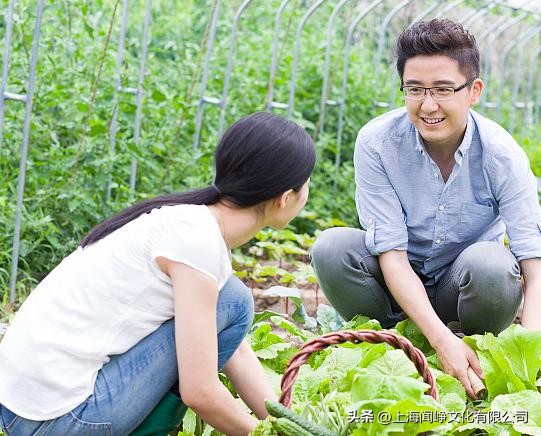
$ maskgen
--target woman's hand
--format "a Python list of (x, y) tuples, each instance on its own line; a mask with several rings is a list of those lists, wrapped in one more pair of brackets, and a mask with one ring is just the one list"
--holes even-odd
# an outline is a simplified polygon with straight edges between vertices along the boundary
[(435, 348), (444, 371), (458, 379), (464, 387), (468, 396), (473, 399), (478, 399), (468, 376), (468, 368), (471, 367), (478, 377), (483, 378), (483, 373), (478, 359), (474, 351), (461, 339), (451, 333), (435, 347)]

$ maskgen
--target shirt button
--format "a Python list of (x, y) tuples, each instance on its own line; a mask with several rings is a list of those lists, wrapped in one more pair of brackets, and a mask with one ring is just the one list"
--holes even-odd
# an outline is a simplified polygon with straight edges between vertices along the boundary
[(368, 221), (370, 225), (371, 224), (373, 223), (373, 219), (369, 219)]
[(435, 244), (440, 244), (441, 242), (440, 238), (439, 240), (438, 238), (435, 242), (437, 243)]
[(438, 209), (441, 211), (443, 211), (445, 207), (443, 206), (445, 205), (440, 205)]
[(438, 176), (438, 174), (436, 173), (434, 173), (434, 177), (437, 178)]

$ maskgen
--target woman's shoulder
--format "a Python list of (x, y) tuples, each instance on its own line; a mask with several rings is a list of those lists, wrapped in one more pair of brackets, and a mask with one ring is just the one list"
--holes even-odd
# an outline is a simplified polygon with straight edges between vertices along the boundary
[(192, 241), (196, 243), (200, 241), (208, 244), (214, 241), (216, 248), (221, 248), (222, 242), (221, 233), (217, 222), (207, 205), (197, 205), (185, 204), (181, 205), (164, 206), (149, 213), (149, 219), (155, 218), (151, 225), (162, 229), (173, 237), (177, 234), (184, 242)]
[(207, 205), (181, 204), (175, 205), (167, 205), (152, 210), (148, 215), (157, 219), (168, 219), (181, 220), (184, 222), (191, 222), (204, 225), (212, 222), (212, 215)]

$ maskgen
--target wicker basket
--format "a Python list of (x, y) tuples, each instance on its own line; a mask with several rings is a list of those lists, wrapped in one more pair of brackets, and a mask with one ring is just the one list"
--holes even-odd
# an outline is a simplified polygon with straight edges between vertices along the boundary
[(359, 343), (363, 342), (374, 343), (380, 343), (384, 342), (398, 349), (402, 349), (410, 360), (412, 361), (425, 382), (430, 386), (426, 393), (436, 399), (438, 399), (438, 393), (434, 378), (428, 366), (427, 360), (422, 352), (418, 349), (407, 339), (389, 331), (359, 330), (345, 330), (329, 333), (313, 339), (304, 344), (297, 354), (291, 359), (282, 377), (281, 384), (282, 393), (279, 400), (285, 407), (290, 407), (292, 400), (291, 398), (293, 385), (294, 384), (301, 366), (306, 363), (312, 353), (322, 350), (329, 346), (346, 342)]

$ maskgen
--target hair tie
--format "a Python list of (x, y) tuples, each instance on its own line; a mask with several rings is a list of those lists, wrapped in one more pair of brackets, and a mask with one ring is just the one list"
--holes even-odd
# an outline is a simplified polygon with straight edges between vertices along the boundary
[(222, 195), (222, 191), (216, 186), (217, 185), (213, 183), (211, 186), (216, 192), (217, 194), (221, 196)]

